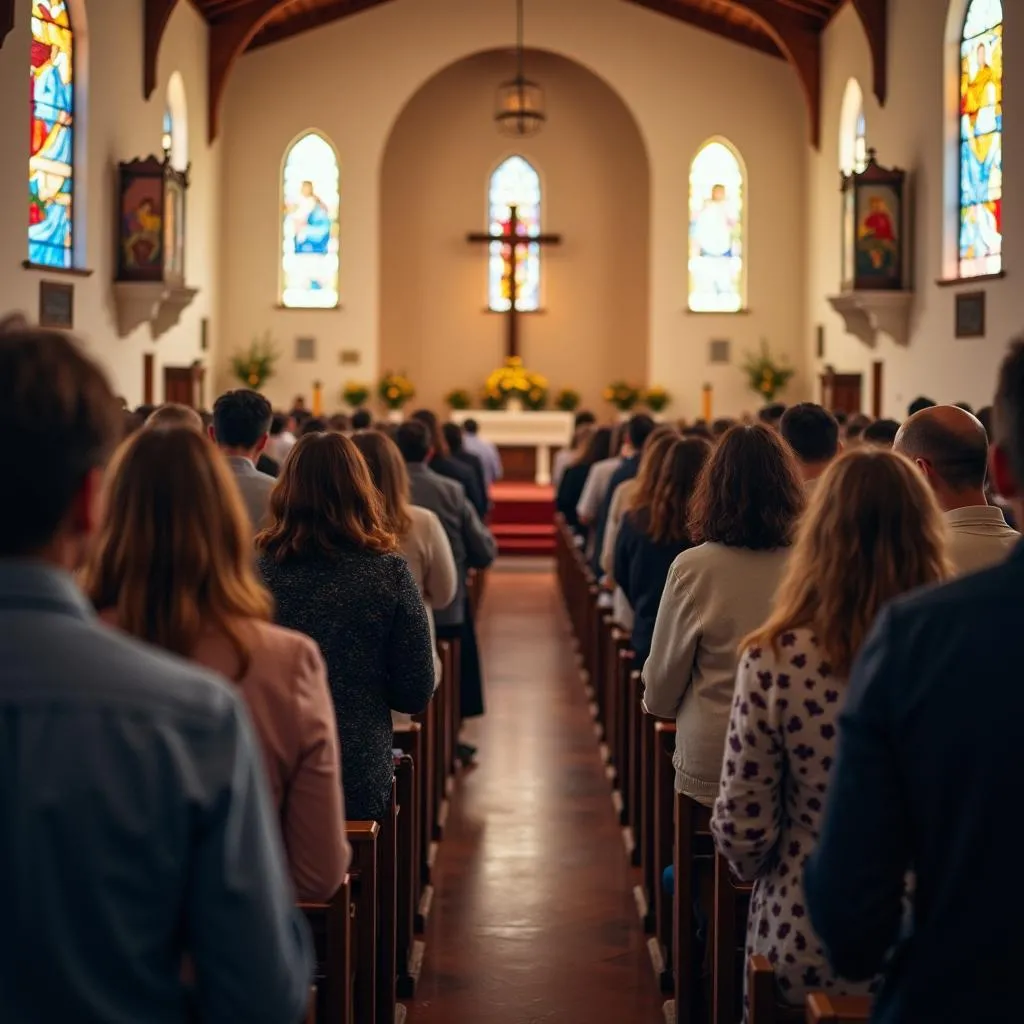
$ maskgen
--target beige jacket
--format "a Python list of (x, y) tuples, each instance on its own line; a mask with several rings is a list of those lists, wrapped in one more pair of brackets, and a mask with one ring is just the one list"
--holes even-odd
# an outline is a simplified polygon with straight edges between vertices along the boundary
[(1003, 561), (1020, 540), (1020, 535), (1007, 525), (1001, 509), (989, 505), (960, 508), (944, 513), (949, 529), (949, 553), (959, 576), (986, 568)]

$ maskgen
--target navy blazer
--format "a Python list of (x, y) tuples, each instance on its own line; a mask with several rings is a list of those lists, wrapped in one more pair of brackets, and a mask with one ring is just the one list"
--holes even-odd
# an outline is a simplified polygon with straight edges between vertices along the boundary
[[(839, 747), (821, 839), (806, 868), (805, 887), (811, 920), (837, 973), (852, 979), (866, 979), (882, 969), (885, 979), (872, 1020), (886, 1024), (966, 1024), (1020, 1019), (1020, 980), (1024, 949), (1024, 888), (1017, 877), (1024, 830), (1019, 803), (1024, 763), (1024, 683), (1018, 646), (1024, 626), (1024, 547), (1018, 547), (1006, 564), (898, 600), (882, 614), (854, 667), (840, 724)], [(912, 917), (904, 921), (902, 896), (908, 871), (915, 875)]]

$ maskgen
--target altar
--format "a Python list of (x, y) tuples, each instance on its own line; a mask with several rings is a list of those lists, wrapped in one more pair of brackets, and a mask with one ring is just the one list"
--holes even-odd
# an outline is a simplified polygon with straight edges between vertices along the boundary
[(551, 461), (553, 451), (567, 446), (571, 443), (574, 423), (573, 413), (556, 411), (480, 410), (452, 411), (451, 420), (461, 425), (468, 419), (475, 419), (479, 426), (479, 436), (494, 443), (499, 449), (506, 467), (506, 477), (510, 479), (533, 479), (538, 485), (549, 485), (551, 481)]

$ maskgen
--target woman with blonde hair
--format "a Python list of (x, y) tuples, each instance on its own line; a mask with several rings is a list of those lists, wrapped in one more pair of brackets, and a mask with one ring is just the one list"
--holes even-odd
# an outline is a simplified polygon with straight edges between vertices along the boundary
[(270, 498), (270, 525), (257, 536), (258, 567), (276, 602), (276, 621), (311, 636), (318, 644), (325, 657), (342, 746), (346, 805), (352, 818), (381, 821), (388, 810), (393, 775), (391, 711), (415, 714), (425, 710), (434, 690), (433, 652), (428, 619), (415, 582), (399, 549), (399, 541), (360, 451), (351, 440), (338, 433), (305, 434), (292, 449)]
[(926, 482), (909, 461), (887, 450), (864, 447), (846, 453), (829, 467), (815, 491), (769, 617), (743, 643), (712, 829), (719, 849), (738, 876), (755, 884), (748, 923), (747, 953), (768, 955), (775, 968), (779, 996), (795, 1006), (803, 1003), (806, 992), (815, 989), (837, 994), (864, 994), (872, 986), (848, 984), (831, 974), (823, 949), (806, 916), (802, 880), (804, 866), (817, 841), (836, 748), (837, 721), (842, 711), (851, 667), (883, 604), (912, 589), (948, 578), (950, 572), (942, 514)]
[(383, 513), (388, 529), (398, 537), (400, 551), (408, 565), (425, 605), (435, 646), (435, 685), (440, 682), (440, 662), (436, 652), (436, 637), (433, 612), (448, 607), (457, 597), (457, 573), (452, 549), (440, 520), (432, 511), (411, 504), (409, 475), (403, 458), (396, 444), (386, 435), (376, 431), (369, 430), (356, 433), (352, 439), (366, 461), (372, 479), (383, 501)]
[(85, 590), (105, 621), (138, 638), (206, 666), (234, 682), (247, 703), (261, 746), (297, 894), (304, 900), (329, 899), (341, 883), (350, 860), (341, 793), (338, 739), (324, 662), (315, 644), (307, 637), (271, 624), (272, 598), (258, 582), (253, 569), (251, 527), (230, 468), (210, 440), (195, 430), (179, 428), (138, 432), (121, 448), (106, 478), (104, 520), (85, 579)]

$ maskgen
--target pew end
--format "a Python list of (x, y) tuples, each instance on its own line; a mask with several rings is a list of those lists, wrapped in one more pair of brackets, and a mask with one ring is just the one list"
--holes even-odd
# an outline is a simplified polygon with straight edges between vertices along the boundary
[(317, 983), (312, 990), (312, 1000), (306, 1024), (355, 1024), (353, 1000), (353, 913), (351, 876), (347, 875), (339, 888), (328, 902), (321, 903), (303, 902), (298, 904), (310, 926), (314, 941)]
[(841, 996), (830, 996), (823, 993), (812, 993), (807, 996), (806, 1005), (806, 1024), (861, 1024), (870, 1020), (872, 1002), (869, 997)]

